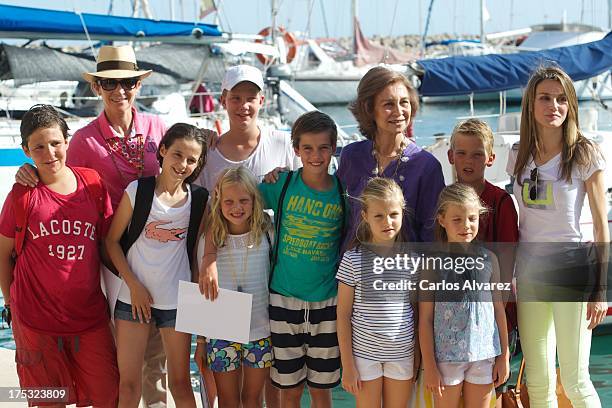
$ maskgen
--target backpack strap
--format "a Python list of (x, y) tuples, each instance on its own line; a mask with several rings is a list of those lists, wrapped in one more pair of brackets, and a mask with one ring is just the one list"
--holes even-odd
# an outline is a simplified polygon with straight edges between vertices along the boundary
[(22, 251), (27, 229), (27, 223), (29, 216), (29, 204), (32, 188), (30, 187), (22, 186), (21, 184), (15, 183), (12, 189), (13, 208), (15, 220), (15, 229), (14, 248), (15, 256), (19, 256)]
[[(339, 193), (340, 204), (342, 211), (342, 216), (341, 227), (340, 234), (341, 232), (341, 237), (344, 237), (345, 233), (346, 224), (345, 219), (346, 221), (346, 204), (344, 198), (344, 192), (342, 184), (337, 174), (334, 174), (336, 179), (337, 185), (338, 195)], [(341, 244), (339, 248), (343, 247), (342, 246)]]
[(191, 269), (193, 270), (194, 262), (194, 248), (197, 240), (197, 236), (204, 213), (208, 199), (209, 193), (205, 188), (191, 184), (191, 205), (189, 222), (186, 245), (187, 245), (187, 252)]
[(143, 230), (151, 210), (155, 187), (155, 176), (139, 178), (137, 188), (132, 216), (128, 229), (124, 233), (120, 241), (124, 254), (127, 254), (128, 251), (138, 238)]
[(283, 208), (283, 204), (286, 193), (294, 172), (293, 171), (289, 171), (286, 179), (283, 185), (279, 199), (275, 214), (275, 237), (276, 237), (273, 249), (271, 252), (270, 265), (270, 274), (269, 281), (272, 282), (272, 276), (278, 257), (279, 241), (282, 216)]

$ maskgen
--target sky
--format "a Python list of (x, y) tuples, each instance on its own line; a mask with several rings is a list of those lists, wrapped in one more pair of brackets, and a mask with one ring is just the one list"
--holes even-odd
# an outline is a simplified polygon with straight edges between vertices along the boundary
[[(489, 33), (521, 28), (536, 24), (561, 22), (564, 16), (569, 23), (576, 22), (608, 28), (608, 5), (612, 0), (487, 0), (486, 6), (490, 19), (485, 25), (485, 32)], [(276, 0), (279, 8), (278, 22), (293, 31), (310, 32), (312, 37), (343, 37), (351, 35), (351, 0)], [(431, 0), (357, 0), (359, 17), (364, 34), (369, 37), (374, 35), (393, 36), (408, 34), (422, 34)], [(480, 30), (480, 0), (433, 0), (429, 34), (478, 34)], [(254, 34), (271, 23), (270, 0), (215, 0), (220, 9), (220, 23), (223, 30), (237, 33)], [(132, 0), (7, 0), (0, 3), (13, 5), (106, 14), (112, 2), (114, 15), (130, 15)], [(179, 20), (194, 21), (200, 0), (148, 0), (155, 19), (171, 19), (171, 7), (174, 3), (174, 19)], [(204, 22), (213, 23), (214, 14), (205, 18)]]

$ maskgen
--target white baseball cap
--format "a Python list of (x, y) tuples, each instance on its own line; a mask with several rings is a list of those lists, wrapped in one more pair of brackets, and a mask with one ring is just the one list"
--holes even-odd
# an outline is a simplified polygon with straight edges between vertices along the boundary
[(239, 65), (228, 68), (222, 82), (221, 89), (230, 91), (232, 89), (241, 82), (248, 81), (254, 84), (263, 90), (264, 84), (262, 73), (258, 68), (247, 65)]

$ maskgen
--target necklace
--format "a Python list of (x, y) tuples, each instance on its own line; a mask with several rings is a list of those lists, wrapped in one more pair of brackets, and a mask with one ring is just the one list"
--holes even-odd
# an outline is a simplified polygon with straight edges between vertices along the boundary
[[(144, 170), (144, 162), (145, 138), (143, 134), (135, 133), (133, 122), (130, 126), (130, 136), (105, 138), (99, 123), (98, 124), (98, 128), (105, 141), (105, 147), (111, 159), (118, 174), (126, 186), (130, 183), (125, 177), (119, 167), (114, 154), (118, 154), (122, 156), (127, 160), (129, 164), (137, 170), (137, 179), (141, 178)], [(133, 145), (130, 144), (129, 139), (136, 139)], [(130, 154), (130, 146), (132, 149), (132, 154)]]
[[(231, 269), (232, 277), (233, 282), (236, 287), (238, 292), (243, 292), (244, 281), (246, 274), (247, 263), (249, 252), (250, 244), (249, 246), (250, 233), (247, 233), (246, 237), (239, 238), (242, 242), (246, 251), (242, 259), (242, 266), (241, 270), (239, 274), (237, 273), (236, 268), (232, 267)], [(230, 258), (234, 258), (234, 248), (228, 247), (230, 254)]]
[[(393, 155), (385, 156), (392, 159), (396, 157), (396, 165), (393, 173), (389, 178), (395, 179), (401, 162), (406, 162), (409, 158), (404, 155), (404, 151), (407, 147), (408, 143), (405, 137), (403, 137), (399, 147)], [(372, 155), (374, 158), (376, 163), (376, 167), (372, 170), (372, 174), (378, 177), (384, 177), (384, 169), (380, 162), (380, 158), (381, 156), (377, 149), (375, 140), (373, 140), (372, 151)], [(399, 174), (399, 181), (404, 181), (404, 176)]]

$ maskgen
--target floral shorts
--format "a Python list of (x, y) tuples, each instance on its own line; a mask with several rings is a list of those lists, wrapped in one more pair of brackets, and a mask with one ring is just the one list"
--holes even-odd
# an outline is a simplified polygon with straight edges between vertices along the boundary
[(268, 368), (272, 366), (273, 360), (272, 346), (270, 337), (269, 337), (243, 344), (224, 340), (210, 339), (207, 343), (207, 362), (210, 369), (214, 372), (227, 372), (235, 370), (242, 366), (254, 368)]

